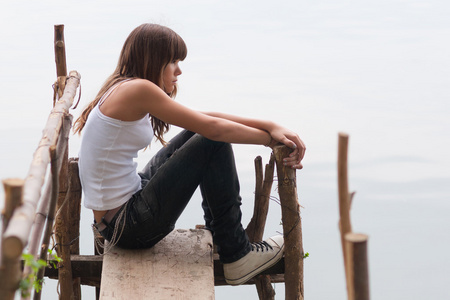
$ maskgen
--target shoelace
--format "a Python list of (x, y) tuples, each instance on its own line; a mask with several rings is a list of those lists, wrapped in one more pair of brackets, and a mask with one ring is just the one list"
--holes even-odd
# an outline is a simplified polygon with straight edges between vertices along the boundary
[(269, 251), (269, 247), (271, 251), (272, 250), (273, 250), (272, 246), (270, 245), (265, 241), (260, 241), (262, 242), (255, 242), (251, 243), (252, 246), (252, 250), (253, 252), (256, 248), (256, 252), (259, 252), (261, 249), (261, 252), (268, 251)]

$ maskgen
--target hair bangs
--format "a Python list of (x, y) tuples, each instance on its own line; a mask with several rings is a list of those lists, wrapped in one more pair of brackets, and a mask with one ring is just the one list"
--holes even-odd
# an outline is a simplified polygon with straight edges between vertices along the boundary
[(187, 47), (184, 41), (179, 35), (174, 32), (176, 34), (175, 35), (172, 40), (171, 47), (171, 59), (172, 61), (179, 60), (183, 61), (186, 58), (187, 54)]

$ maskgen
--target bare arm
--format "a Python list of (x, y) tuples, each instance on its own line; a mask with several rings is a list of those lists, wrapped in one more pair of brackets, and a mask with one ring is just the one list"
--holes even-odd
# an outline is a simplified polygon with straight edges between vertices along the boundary
[(215, 112), (203, 112), (207, 115), (229, 120), (251, 127), (260, 129), (265, 131), (269, 133), (272, 139), (269, 146), (272, 147), (278, 143), (281, 143), (289, 147), (294, 149), (294, 150), (289, 157), (285, 159), (286, 164), (290, 166), (301, 168), (302, 167), (301, 162), (304, 156), (306, 148), (304, 143), (296, 133), (289, 130), (273, 122), (268, 120), (264, 120), (248, 118), (227, 114)]
[(234, 115), (217, 112), (201, 112), (204, 114), (215, 117), (225, 119), (245, 125), (251, 127), (260, 129), (269, 132), (273, 129), (276, 124), (270, 121), (266, 120), (255, 119), (238, 116)]
[(159, 119), (169, 124), (175, 125), (200, 134), (212, 140), (234, 143), (267, 145), (271, 139), (269, 134), (263, 130), (221, 118), (207, 115), (191, 109), (175, 101), (169, 97), (158, 87), (148, 81), (142, 80), (132, 80), (136, 83), (128, 97), (132, 96), (135, 100), (134, 101), (141, 112), (149, 113)]
[(212, 140), (234, 143), (264, 145), (268, 145), (272, 147), (279, 142), (295, 149), (286, 160), (287, 165), (294, 168), (302, 168), (301, 161), (304, 154), (304, 144), (296, 134), (272, 122), (239, 117), (217, 113), (202, 113), (188, 108), (173, 100), (157, 86), (146, 80), (137, 79), (122, 84), (108, 99), (102, 106), (102, 112), (109, 116), (123, 120), (136, 120), (148, 113), (166, 123), (175, 125), (200, 134)]

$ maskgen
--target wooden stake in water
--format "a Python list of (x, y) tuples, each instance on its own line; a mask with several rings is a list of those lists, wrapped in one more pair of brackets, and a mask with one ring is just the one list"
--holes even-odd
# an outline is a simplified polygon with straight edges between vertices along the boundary
[(348, 145), (349, 135), (340, 132), (338, 142), (338, 161), (337, 165), (338, 171), (338, 183), (339, 203), (339, 207), (340, 221), (339, 221), (341, 236), (341, 241), (343, 253), (345, 273), (347, 285), (347, 290), (349, 294), (350, 287), (350, 281), (348, 277), (349, 273), (348, 266), (348, 253), (344, 238), (346, 234), (352, 232), (350, 217), (350, 197), (348, 185), (348, 169), (347, 165), (348, 161)]
[(350, 233), (345, 235), (345, 241), (349, 256), (347, 268), (349, 272), (350, 287), (348, 300), (369, 300), (369, 276), (368, 267), (367, 244), (368, 236), (364, 234)]

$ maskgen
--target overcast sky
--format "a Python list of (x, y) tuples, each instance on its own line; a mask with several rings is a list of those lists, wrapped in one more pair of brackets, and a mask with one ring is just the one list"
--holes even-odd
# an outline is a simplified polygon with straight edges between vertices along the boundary
[[(335, 164), (338, 131), (350, 133), (350, 186), (358, 192), (353, 213), (355, 226), (371, 236), (371, 280), (373, 299), (399, 299), (400, 295), (413, 299), (424, 299), (431, 289), (435, 300), (449, 296), (442, 283), (449, 281), (448, 262), (439, 263), (439, 256), (450, 249), (448, 241), (436, 242), (437, 232), (449, 231), (450, 225), (444, 213), (450, 209), (448, 137), (450, 130), (449, 106), (450, 84), (450, 4), (446, 1), (281, 1), (110, 1), (9, 1), (0, 3), (0, 87), (2, 108), (0, 112), (0, 178), (25, 177), (50, 109), (55, 71), (53, 44), (53, 25), (64, 23), (68, 69), (81, 72), (82, 97), (79, 108), (72, 112), (76, 118), (115, 66), (123, 42), (132, 29), (144, 22), (154, 22), (171, 27), (185, 39), (189, 52), (186, 60), (180, 64), (184, 74), (179, 78), (180, 92), (176, 100), (198, 110), (214, 110), (274, 120), (298, 132), (306, 144), (305, 170), (298, 172), (300, 198), (305, 209), (303, 214), (305, 246), (312, 256), (306, 263), (305, 285), (307, 298), (322, 299), (331, 293), (344, 300), (345, 288), (343, 284), (337, 231)], [(242, 174), (243, 195), (252, 194), (252, 160), (258, 154), (268, 155), (267, 149), (238, 145), (236, 157)], [(430, 251), (437, 255), (420, 264), (421, 270), (436, 274), (430, 278), (409, 277), (419, 256)], [(77, 156), (79, 139), (71, 136), (71, 156)], [(159, 147), (155, 145), (138, 163), (143, 163)], [(337, 256), (327, 256), (325, 249), (331, 243)], [(251, 207), (243, 205), (245, 219), (251, 212)], [(402, 278), (409, 278), (410, 282), (396, 285)]]

